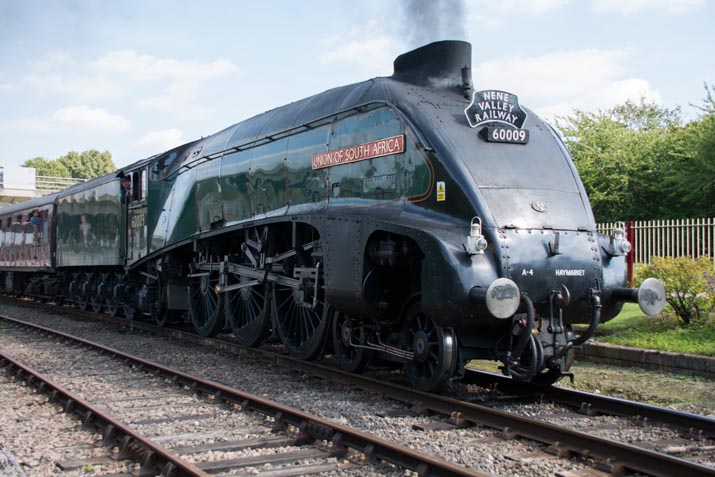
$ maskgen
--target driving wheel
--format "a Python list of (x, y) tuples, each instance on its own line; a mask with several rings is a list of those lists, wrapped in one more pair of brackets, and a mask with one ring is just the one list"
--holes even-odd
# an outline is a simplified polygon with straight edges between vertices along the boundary
[(223, 329), (224, 323), (224, 317), (223, 294), (218, 294), (216, 288), (219, 281), (218, 274), (213, 272), (196, 273), (190, 278), (189, 287), (189, 311), (192, 323), (195, 330), (199, 335), (209, 337), (217, 335)]
[(244, 287), (227, 292), (225, 310), (226, 319), (236, 339), (241, 345), (249, 347), (257, 346), (267, 339), (271, 331), (270, 304), (268, 293), (269, 287), (264, 283), (249, 285), (253, 280), (246, 277), (229, 278), (229, 287), (234, 280), (234, 284), (244, 284)]
[(445, 329), (434, 323), (432, 319), (423, 312), (419, 304), (416, 304), (408, 311), (402, 333), (402, 339), (403, 349), (412, 352), (414, 357), (406, 361), (404, 368), (406, 376), (415, 388), (429, 392), (438, 392), (444, 389), (448, 383), (450, 377), (454, 374), (457, 360), (457, 343), (451, 330)]
[[(257, 346), (269, 337), (271, 329), (271, 304), (269, 294), (270, 287), (262, 279), (228, 273), (228, 287), (235, 286), (241, 287), (226, 292), (225, 307), (226, 319), (236, 339), (241, 345), (249, 347)], [(255, 227), (246, 231), (245, 240), (241, 246), (242, 254), (238, 259), (241, 265), (252, 269), (258, 272), (265, 272), (265, 260), (268, 244), (268, 227), (264, 227), (260, 233)]]

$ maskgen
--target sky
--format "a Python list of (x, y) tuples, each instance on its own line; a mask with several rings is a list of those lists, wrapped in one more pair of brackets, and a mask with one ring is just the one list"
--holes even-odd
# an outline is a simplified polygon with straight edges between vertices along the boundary
[(18, 165), (35, 156), (53, 160), (71, 151), (108, 150), (119, 167), (207, 135), (268, 110), (340, 86), (391, 74), (395, 56), (436, 40), (465, 40), (471, 42), (473, 77), (476, 89), (501, 89), (518, 95), (520, 103), (550, 120), (577, 110), (596, 112), (641, 97), (667, 108), (681, 107), (684, 118), (695, 119), (705, 94), (704, 84), (715, 85), (715, 0), (337, 0), (190, 0), (0, 0), (0, 166)]

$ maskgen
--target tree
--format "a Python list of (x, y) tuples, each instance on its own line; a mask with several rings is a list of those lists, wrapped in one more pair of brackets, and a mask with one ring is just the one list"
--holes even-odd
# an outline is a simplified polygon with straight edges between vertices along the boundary
[(78, 153), (73, 151), (54, 160), (47, 160), (41, 157), (37, 157), (26, 161), (21, 166), (28, 167), (35, 167), (37, 175), (41, 176), (64, 177), (69, 177), (89, 179), (108, 174), (116, 170), (116, 168), (108, 151), (100, 152), (96, 150), (89, 150)]
[(56, 160), (65, 166), (70, 173), (71, 177), (88, 179), (108, 174), (117, 169), (112, 160), (111, 155), (108, 151), (101, 152), (94, 149), (80, 153), (72, 151)]
[(706, 97), (703, 101), (703, 106), (697, 107), (703, 112), (698, 121), (694, 121), (687, 125), (680, 133), (681, 153), (677, 160), (677, 167), (668, 182), (671, 190), (670, 199), (677, 204), (684, 215), (691, 217), (715, 217), (715, 97), (713, 97), (713, 88), (705, 84)]
[(67, 168), (62, 164), (55, 160), (51, 160), (49, 161), (41, 157), (37, 157), (26, 161), (21, 165), (24, 167), (31, 167), (36, 169), (36, 176), (61, 177), (70, 177), (70, 174)]
[(557, 118), (557, 126), (562, 132), (589, 196), (597, 221), (633, 220), (668, 217), (674, 214), (663, 190), (664, 178), (669, 176), (674, 163), (673, 159), (681, 152), (678, 148), (677, 133), (682, 127), (679, 109), (670, 110), (642, 100), (637, 103), (630, 101), (606, 111), (591, 113), (578, 110), (571, 116)]

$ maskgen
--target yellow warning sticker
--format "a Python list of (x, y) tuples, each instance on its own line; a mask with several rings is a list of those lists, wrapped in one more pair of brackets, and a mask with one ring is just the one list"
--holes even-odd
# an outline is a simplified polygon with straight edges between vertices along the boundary
[(445, 182), (441, 181), (437, 183), (437, 201), (445, 201), (446, 199), (446, 193)]

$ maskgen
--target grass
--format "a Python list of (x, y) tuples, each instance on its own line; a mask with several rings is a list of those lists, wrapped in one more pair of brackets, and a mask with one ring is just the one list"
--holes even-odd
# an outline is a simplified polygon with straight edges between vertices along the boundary
[(633, 400), (660, 406), (670, 406), (683, 411), (715, 416), (715, 381), (695, 376), (674, 374), (645, 369), (603, 365), (599, 363), (583, 362), (577, 360), (570, 370), (576, 375), (575, 383), (571, 384), (568, 379), (563, 379), (557, 384), (561, 387), (570, 388)]
[(687, 326), (683, 326), (681, 321), (672, 313), (663, 313), (655, 317), (648, 317), (641, 312), (637, 304), (626, 303), (619, 315), (613, 319), (599, 326), (596, 333), (598, 341), (620, 345), (665, 351), (715, 356), (715, 324), (691, 324)]

